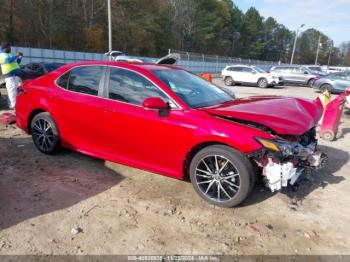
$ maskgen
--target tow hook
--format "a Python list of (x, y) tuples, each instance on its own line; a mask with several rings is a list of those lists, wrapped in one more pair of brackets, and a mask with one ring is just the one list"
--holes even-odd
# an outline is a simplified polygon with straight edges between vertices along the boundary
[(325, 165), (328, 160), (328, 156), (325, 153), (318, 151), (309, 156), (307, 160), (308, 160), (309, 165), (317, 170), (322, 169)]

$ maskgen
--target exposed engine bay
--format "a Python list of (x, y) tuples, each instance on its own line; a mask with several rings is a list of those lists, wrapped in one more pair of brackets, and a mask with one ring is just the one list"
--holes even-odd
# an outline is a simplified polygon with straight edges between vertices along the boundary
[(283, 187), (287, 187), (288, 185), (294, 185), (302, 173), (311, 173), (314, 171), (323, 167), (328, 157), (323, 153), (317, 150), (317, 141), (315, 127), (299, 137), (291, 136), (277, 137), (277, 140), (256, 139), (263, 147), (263, 152), (255, 156), (253, 159), (262, 170), (262, 174), (266, 185), (272, 192), (279, 190)]

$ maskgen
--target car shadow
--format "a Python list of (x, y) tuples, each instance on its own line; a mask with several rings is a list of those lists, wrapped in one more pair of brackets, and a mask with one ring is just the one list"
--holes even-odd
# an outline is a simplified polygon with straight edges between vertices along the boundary
[(7, 110), (8, 110), (7, 96), (7, 92), (6, 94), (5, 91), (7, 89), (4, 89), (0, 88), (0, 111)]
[(67, 150), (60, 154), (53, 156), (44, 155), (35, 149), (30, 137), (14, 137), (10, 138), (0, 138), (0, 230), (10, 227), (28, 219), (70, 207), (80, 202), (103, 192), (118, 184), (123, 180), (122, 176), (105, 166), (104, 161), (76, 153)]
[(269, 88), (276, 89), (285, 89), (285, 86), (274, 86), (272, 87)]
[[(345, 151), (327, 146), (319, 146), (320, 151), (325, 152), (329, 158), (327, 163), (324, 168), (312, 174), (308, 175), (304, 175), (300, 177), (296, 186), (289, 186), (280, 191), (285, 194), (290, 198), (294, 200), (299, 201), (304, 199), (315, 190), (320, 189), (324, 189), (325, 187), (340, 183), (346, 179), (342, 176), (333, 174), (341, 169), (344, 165), (348, 163), (350, 158), (350, 153)], [(277, 193), (271, 193), (269, 189), (264, 186), (262, 182), (258, 182), (250, 195), (247, 199), (241, 206), (247, 206), (256, 204), (261, 202), (275, 195)]]
[(345, 137), (349, 132), (350, 134), (350, 128), (343, 128), (339, 130), (341, 131), (339, 133), (341, 134), (336, 138), (339, 139), (345, 138)]

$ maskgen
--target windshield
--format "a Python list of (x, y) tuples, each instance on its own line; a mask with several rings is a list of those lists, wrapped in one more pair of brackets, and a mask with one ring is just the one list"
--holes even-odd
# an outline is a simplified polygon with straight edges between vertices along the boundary
[(255, 66), (253, 67), (257, 72), (261, 73), (265, 73), (267, 72), (262, 69), (258, 67)]
[(206, 107), (221, 104), (233, 100), (231, 96), (218, 87), (206, 81), (200, 77), (193, 74), (184, 70), (173, 70), (162, 69), (158, 70), (152, 70), (152, 72), (180, 98), (188, 105), (192, 108)]

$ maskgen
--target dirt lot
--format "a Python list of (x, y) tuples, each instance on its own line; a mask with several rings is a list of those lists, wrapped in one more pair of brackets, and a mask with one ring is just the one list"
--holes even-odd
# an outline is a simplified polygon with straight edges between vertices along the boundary
[[(272, 194), (260, 184), (256, 186), (251, 196), (241, 207), (232, 209), (222, 209), (209, 205), (197, 196), (190, 183), (180, 181), (112, 163), (92, 158), (67, 150), (56, 156), (47, 156), (39, 153), (34, 147), (30, 138), (14, 126), (0, 126), (0, 254), (264, 254), (350, 254), (350, 165), (349, 161), (350, 135), (350, 115), (344, 115), (337, 141), (329, 142), (320, 141), (321, 147), (330, 157), (329, 163), (323, 171), (307, 180), (303, 180), (299, 190)], [(265, 94), (280, 94), (312, 98), (318, 95), (311, 89), (303, 87), (288, 87), (264, 90), (252, 87), (233, 87), (238, 97)], [(0, 113), (4, 112), (5, 98), (3, 95), (0, 105)], [(71, 232), (72, 228), (79, 228), (77, 232)]]

